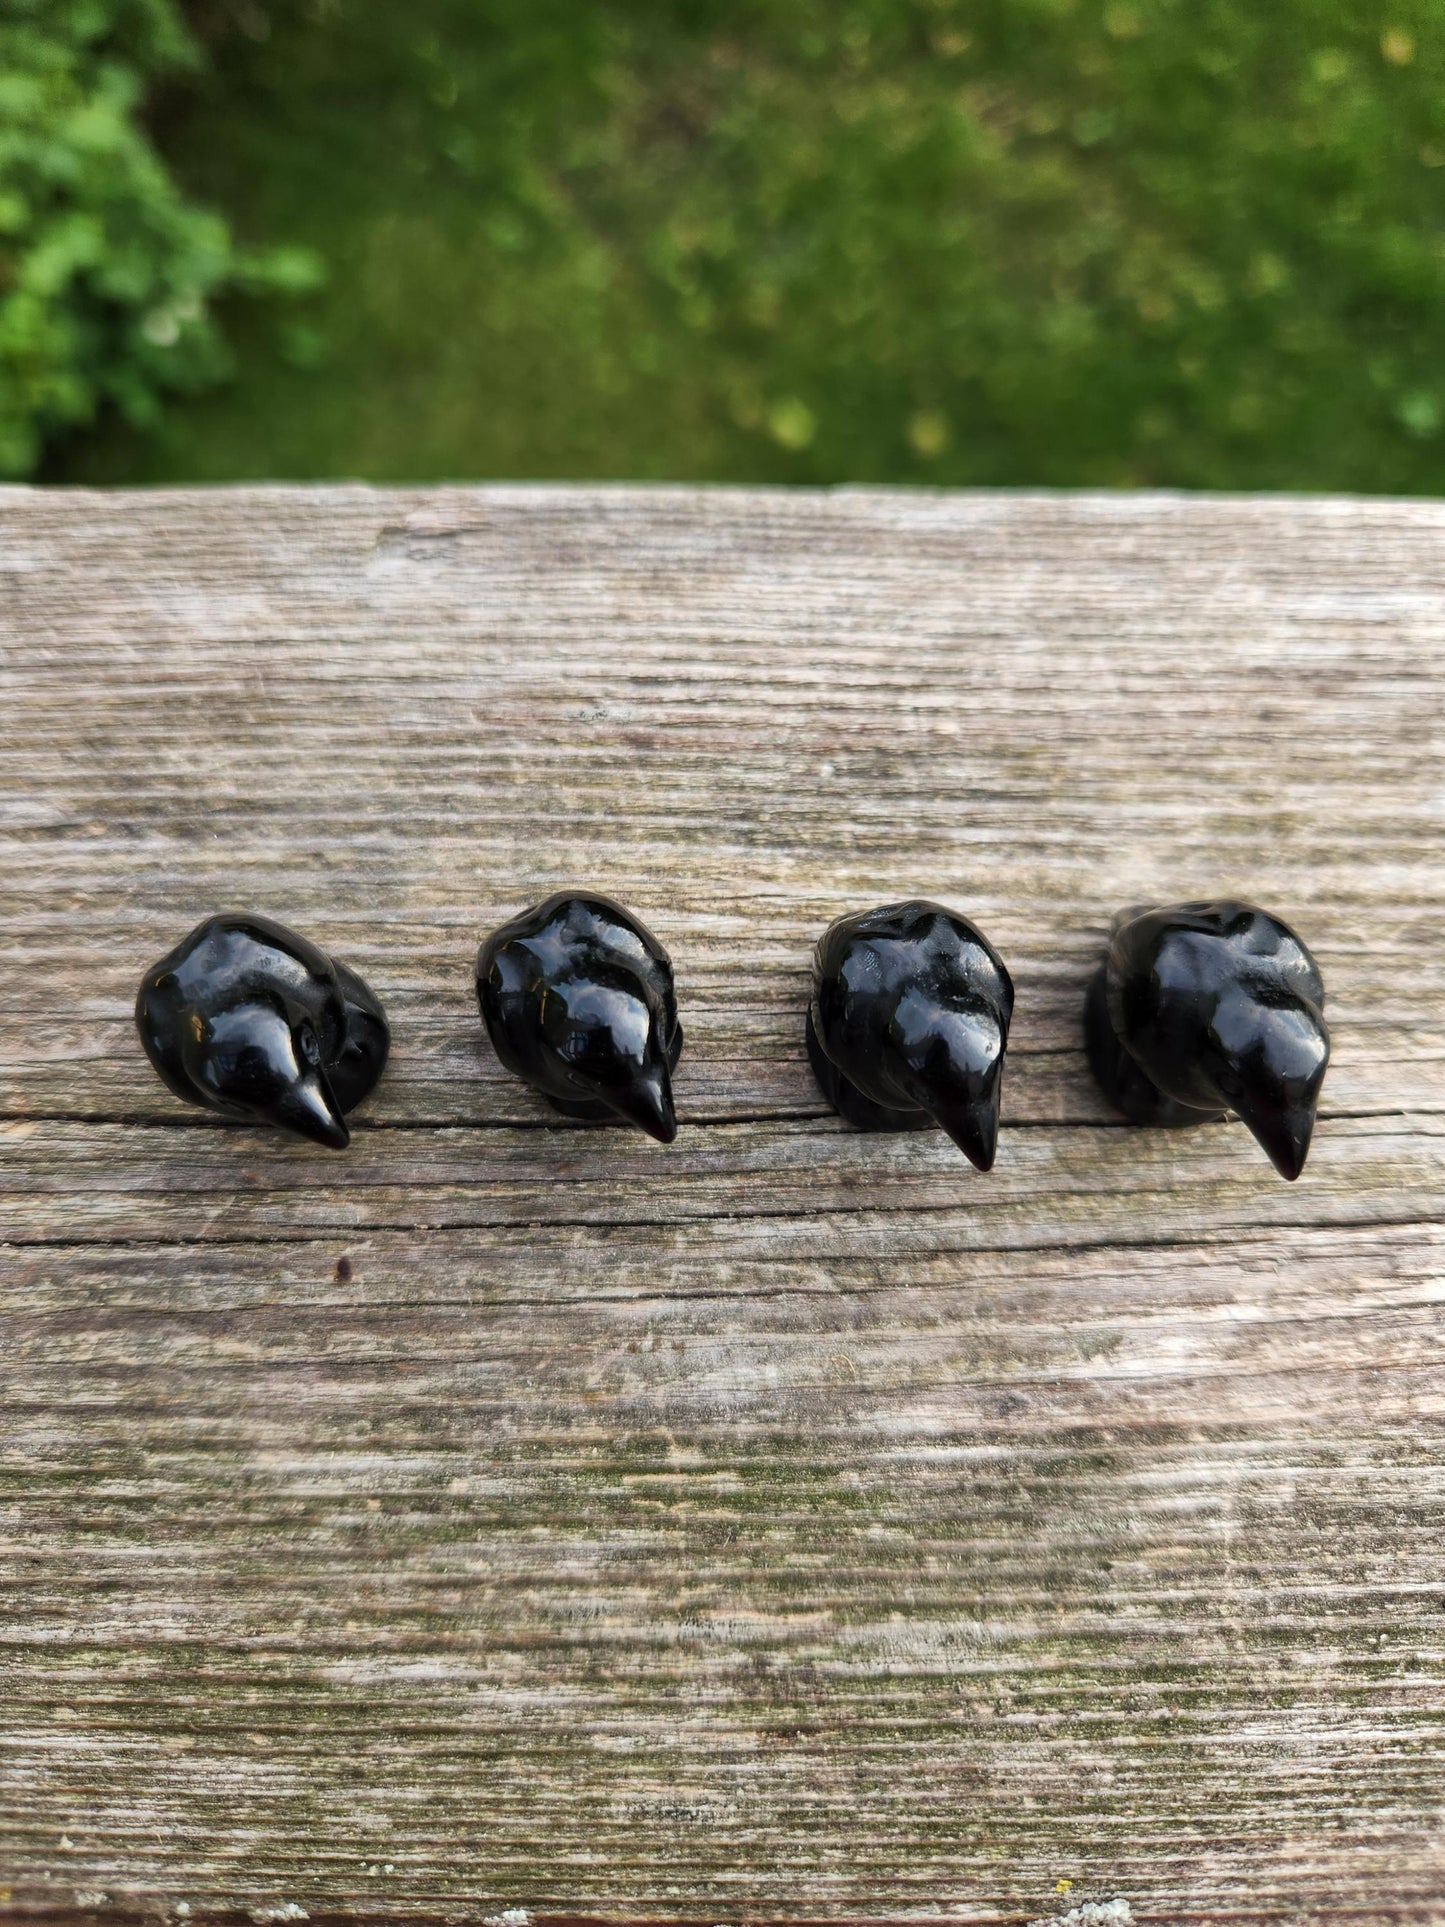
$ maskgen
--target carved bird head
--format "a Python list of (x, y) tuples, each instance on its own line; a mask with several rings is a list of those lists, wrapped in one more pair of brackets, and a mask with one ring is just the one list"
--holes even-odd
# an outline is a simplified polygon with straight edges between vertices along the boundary
[(135, 1016), (143, 1046), (162, 1079), (177, 1096), (235, 1119), (279, 1125), (328, 1148), (345, 1149), (351, 1137), (331, 1087), (327, 1069), (341, 1056), (347, 1041), (347, 1006), (335, 966), (316, 946), (271, 920), (253, 915), (227, 914), (208, 918), (143, 976)]
[(564, 1111), (586, 1116), (615, 1116), (667, 1144), (677, 1130), (670, 1080), (682, 1046), (670, 962), (664, 949), (636, 918), (610, 899), (593, 893), (559, 893), (503, 926), (482, 944), (477, 960), (477, 995), (483, 1019), (500, 1060)]
[(1107, 958), (1105, 984), (1109, 1019), (1120, 1042), (1166, 1099), (1205, 1112), (1236, 1111), (1285, 1179), (1297, 1179), (1306, 1161), (1330, 1050), (1322, 976), (1307, 947), (1285, 923), (1262, 909), (1232, 899), (1146, 909), (1123, 917), (1113, 933)]
[(824, 1082), (839, 1111), (867, 1128), (907, 1128), (920, 1112), (940, 1126), (979, 1170), (990, 1170), (996, 1154), (1002, 1069), (1013, 1005), (1013, 986), (1002, 960), (972, 923), (934, 903), (916, 900), (838, 919), (816, 948), (810, 1022), (818, 1046), (837, 1076)]

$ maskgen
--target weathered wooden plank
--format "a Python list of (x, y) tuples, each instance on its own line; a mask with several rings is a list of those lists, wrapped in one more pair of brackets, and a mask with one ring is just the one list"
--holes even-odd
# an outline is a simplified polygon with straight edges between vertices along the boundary
[[(622, 1919), (1039, 1919), (1117, 1893), (1138, 1917), (1432, 1921), (1442, 1917), (1445, 1168), (1445, 506), (1382, 502), (481, 488), (107, 495), (0, 493), (0, 1690), (0, 1890), (24, 1913), (481, 1917), (512, 1907)], [(1280, 1185), (1236, 1126), (1169, 1139), (1120, 1128), (1091, 1089), (1078, 1044), (1080, 991), (1117, 903), (1220, 889), (1256, 894), (1299, 922), (1325, 965), (1337, 1050), (1306, 1178)], [(357, 963), (389, 1003), (396, 1058), (340, 1159), (186, 1113), (150, 1077), (129, 1028), (138, 970), (204, 911), (230, 903), (279, 914)], [(825, 1115), (803, 1060), (800, 1020), (811, 939), (837, 911), (918, 890), (967, 908), (1006, 952), (1020, 988), (998, 1169), (983, 1180), (932, 1139), (862, 1139)], [(687, 1032), (676, 1146), (559, 1123), (503, 1076), (479, 1037), (469, 971), (479, 935), (545, 889), (586, 879), (636, 904), (673, 948)]]

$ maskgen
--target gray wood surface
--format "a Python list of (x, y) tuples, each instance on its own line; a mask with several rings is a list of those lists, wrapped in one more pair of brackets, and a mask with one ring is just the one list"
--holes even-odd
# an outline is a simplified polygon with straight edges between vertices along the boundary
[[(0, 495), (0, 1905), (157, 1918), (399, 1916), (1024, 1921), (1120, 1897), (1113, 1920), (1445, 1920), (1445, 504), (1347, 501), (495, 488)], [(1326, 970), (1337, 1051), (1306, 1176), (1287, 1187), (1236, 1124), (1175, 1136), (1121, 1128), (1091, 1091), (1078, 1042), (1080, 994), (1116, 905), (1226, 890), (1257, 897), (1298, 923)], [(148, 1072), (129, 1015), (139, 971), (206, 912), (232, 906), (279, 915), (363, 970), (393, 1016), (394, 1062), (339, 1158), (187, 1112)], [(998, 1167), (982, 1179), (938, 1137), (863, 1138), (823, 1113), (801, 1047), (809, 946), (835, 913), (918, 892), (976, 916), (1018, 983)], [(639, 909), (673, 950), (686, 1029), (676, 1145), (560, 1122), (504, 1075), (482, 1039), (469, 980), (476, 941), (494, 923), (566, 881), (605, 887)]]

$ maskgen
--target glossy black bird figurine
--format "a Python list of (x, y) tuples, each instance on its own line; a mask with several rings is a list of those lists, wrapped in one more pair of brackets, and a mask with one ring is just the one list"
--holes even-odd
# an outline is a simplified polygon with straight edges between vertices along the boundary
[(369, 1093), (380, 1076), (389, 1052), (389, 1029), (381, 1004), (360, 977), (284, 926), (260, 915), (222, 914), (205, 920), (142, 978), (135, 1012), (142, 1045), (163, 1082), (179, 1097), (235, 1120), (278, 1125), (331, 1149), (344, 1149), (351, 1137), (343, 1117)]
[(600, 894), (562, 892), (502, 925), (479, 948), (475, 988), (482, 1016), (498, 1058), (567, 1116), (596, 1120), (622, 1119), (663, 1143), (672, 1143), (677, 1131), (670, 1081), (682, 1048), (670, 957), (655, 937), (621, 905)]
[(980, 1171), (992, 1169), (996, 1151), (1002, 1069), (1014, 999), (1012, 981), (999, 955), (971, 922), (933, 902), (914, 900), (840, 918), (825, 931), (815, 950), (813, 992), (807, 1019), (807, 1048), (821, 1091), (842, 1117), (865, 1130), (895, 1131), (941, 1127)]
[(1085, 1009), (1085, 1040), (1091, 1068), (1105, 1093), (1132, 1122), (1176, 1128), (1221, 1119), (1228, 1110), (1237, 1113), (1285, 1179), (1296, 1180), (1305, 1164), (1331, 1043), (1323, 1014), (1324, 988), (1318, 967), (1304, 943), (1281, 919), (1246, 903), (1224, 900), (1128, 909), (1115, 918), (1107, 957), (1090, 984)]

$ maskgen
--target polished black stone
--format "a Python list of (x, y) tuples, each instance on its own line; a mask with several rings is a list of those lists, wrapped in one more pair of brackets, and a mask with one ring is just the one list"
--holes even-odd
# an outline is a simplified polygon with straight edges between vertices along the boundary
[(566, 1115), (590, 1119), (620, 1119), (669, 1144), (677, 1133), (670, 1081), (682, 1048), (670, 958), (655, 937), (623, 907), (601, 894), (564, 892), (553, 896), (499, 928), (480, 947), (476, 969), (477, 997), (484, 1022), (499, 1059)]
[(996, 1153), (1001, 1077), (1014, 996), (1010, 975), (997, 953), (971, 922), (930, 901), (910, 901), (840, 918), (825, 931), (815, 950), (813, 992), (807, 1019), (807, 1048), (821, 1091), (842, 1117), (865, 1130), (896, 1131), (941, 1127), (978, 1169), (990, 1170)]
[(1107, 958), (1090, 983), (1085, 1006), (1085, 1042), (1091, 1068), (1106, 1094), (1132, 1122), (1178, 1128), (1237, 1113), (1285, 1179), (1297, 1179), (1305, 1163), (1330, 1052), (1321, 975), (1307, 947), (1285, 923), (1263, 910), (1235, 900), (1128, 909), (1115, 918)]
[(389, 1029), (380, 1003), (360, 977), (281, 924), (257, 915), (225, 914), (208, 918), (144, 975), (137, 1000), (136, 1020), (142, 1043), (160, 1077), (178, 1097), (237, 1120), (278, 1125), (332, 1149), (346, 1148), (350, 1135), (343, 1116), (365, 1097), (381, 1075), (389, 1050)]

